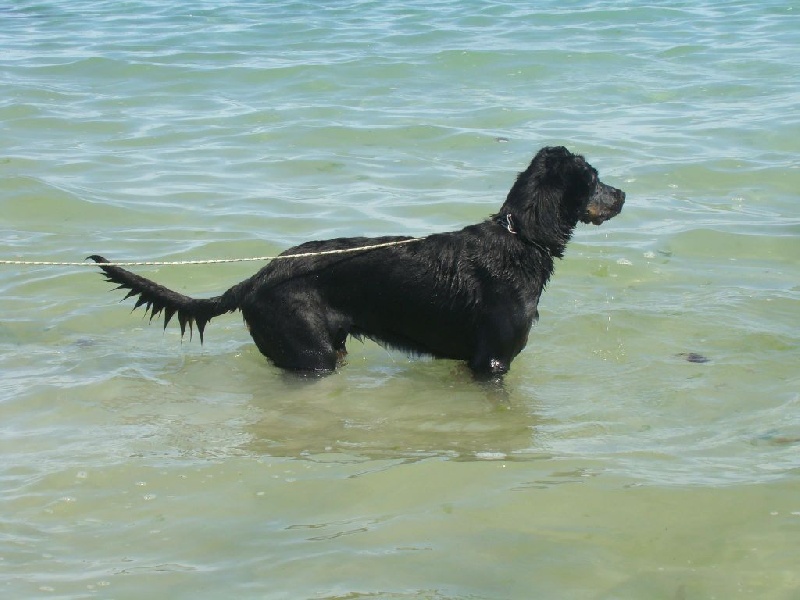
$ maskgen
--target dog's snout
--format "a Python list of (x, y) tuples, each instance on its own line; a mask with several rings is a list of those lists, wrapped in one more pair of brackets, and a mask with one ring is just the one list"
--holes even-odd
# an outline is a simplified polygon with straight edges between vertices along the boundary
[(624, 204), (626, 196), (622, 190), (605, 184), (599, 181), (595, 191), (589, 200), (584, 214), (581, 218), (582, 222), (598, 225), (620, 213)]
[(620, 209), (624, 203), (626, 198), (625, 192), (620, 189), (610, 186), (603, 184), (607, 189), (607, 197), (606, 201), (608, 204), (616, 209)]

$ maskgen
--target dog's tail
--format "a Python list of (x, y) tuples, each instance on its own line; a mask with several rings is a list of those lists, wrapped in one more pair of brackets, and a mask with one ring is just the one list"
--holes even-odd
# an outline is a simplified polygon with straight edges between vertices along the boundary
[(194, 323), (197, 327), (202, 344), (205, 327), (212, 318), (239, 309), (242, 297), (251, 287), (249, 279), (232, 287), (220, 296), (204, 299), (195, 299), (173, 291), (150, 280), (115, 266), (104, 266), (108, 262), (103, 256), (93, 255), (88, 258), (98, 263), (105, 274), (107, 281), (118, 284), (117, 289), (125, 289), (129, 290), (125, 299), (138, 296), (134, 309), (145, 305), (145, 313), (150, 312), (150, 321), (163, 312), (165, 329), (173, 317), (177, 315), (183, 337), (188, 324), (191, 336)]

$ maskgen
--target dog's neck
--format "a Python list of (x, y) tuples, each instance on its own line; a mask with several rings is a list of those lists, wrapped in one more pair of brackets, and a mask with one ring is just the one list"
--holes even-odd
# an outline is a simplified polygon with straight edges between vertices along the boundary
[(504, 228), (511, 234), (518, 237), (522, 242), (533, 246), (545, 253), (552, 258), (552, 257), (561, 255), (558, 252), (539, 242), (531, 240), (520, 234), (518, 230), (515, 226), (514, 218), (512, 214), (507, 212), (503, 212), (495, 216), (494, 222)]

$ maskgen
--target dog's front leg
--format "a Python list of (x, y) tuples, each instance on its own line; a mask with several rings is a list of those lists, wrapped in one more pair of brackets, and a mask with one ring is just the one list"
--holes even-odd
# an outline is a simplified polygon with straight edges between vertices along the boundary
[(506, 312), (498, 312), (488, 315), (479, 328), (474, 353), (469, 362), (469, 366), (477, 378), (481, 379), (501, 377), (509, 370), (512, 360), (525, 345), (530, 325), (525, 326)]
[(469, 362), (469, 366), (476, 378), (481, 379), (492, 379), (501, 377), (509, 370), (511, 360), (499, 358), (476, 356)]

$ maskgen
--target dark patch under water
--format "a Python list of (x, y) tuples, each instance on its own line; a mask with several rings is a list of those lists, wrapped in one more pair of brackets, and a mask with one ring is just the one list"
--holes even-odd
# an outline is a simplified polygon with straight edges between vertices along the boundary
[(688, 362), (697, 363), (706, 363), (710, 361), (709, 358), (699, 353), (693, 352), (686, 353), (680, 353), (675, 356), (682, 358)]

